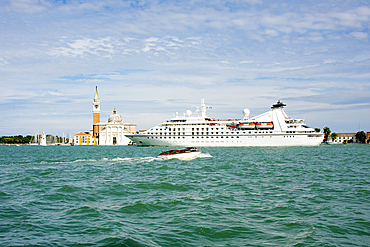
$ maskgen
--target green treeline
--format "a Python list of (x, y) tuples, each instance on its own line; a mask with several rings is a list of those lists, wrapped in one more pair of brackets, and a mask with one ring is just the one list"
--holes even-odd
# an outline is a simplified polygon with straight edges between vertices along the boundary
[[(19, 135), (15, 136), (4, 136), (0, 137), (0, 144), (28, 144), (35, 141), (33, 136), (28, 135), (24, 137), (22, 135)], [(49, 135), (46, 135), (46, 139), (47, 143), (61, 143), (63, 142), (63, 138), (61, 137)], [(40, 135), (37, 135), (37, 139), (39, 140), (40, 139)]]
[(28, 135), (24, 137), (21, 135), (17, 135), (19, 136), (4, 136), (0, 137), (0, 143), (7, 144), (26, 144), (30, 143), (30, 142), (33, 137), (29, 135)]

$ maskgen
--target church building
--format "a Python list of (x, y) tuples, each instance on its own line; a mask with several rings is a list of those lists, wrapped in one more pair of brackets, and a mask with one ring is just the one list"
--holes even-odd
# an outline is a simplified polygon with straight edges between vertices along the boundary
[(106, 122), (100, 122), (100, 102), (97, 87), (96, 88), (95, 96), (93, 102), (93, 127), (92, 131), (85, 133), (79, 133), (75, 135), (75, 145), (131, 145), (133, 144), (131, 140), (124, 135), (136, 132), (136, 125), (131, 123), (124, 123), (120, 115), (118, 115), (116, 109), (113, 110), (113, 114), (111, 114)]

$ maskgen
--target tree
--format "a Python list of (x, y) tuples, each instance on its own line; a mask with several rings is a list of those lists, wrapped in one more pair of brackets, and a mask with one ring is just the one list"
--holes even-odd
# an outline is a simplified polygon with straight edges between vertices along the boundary
[(320, 128), (315, 128), (315, 130), (314, 128), (315, 132), (320, 132)]
[(327, 141), (329, 134), (330, 136), (331, 131), (329, 127), (325, 127), (323, 128), (324, 134), (324, 142)]
[(30, 142), (31, 136), (22, 137), (24, 136), (21, 135), (17, 135), (19, 136), (4, 136), (0, 137), (0, 143), (11, 144), (25, 144)]
[(334, 132), (331, 134), (331, 137), (333, 141), (337, 139), (336, 138), (338, 137), (338, 134)]
[(357, 142), (361, 143), (365, 143), (366, 137), (366, 135), (364, 131), (358, 131), (356, 134), (356, 136)]

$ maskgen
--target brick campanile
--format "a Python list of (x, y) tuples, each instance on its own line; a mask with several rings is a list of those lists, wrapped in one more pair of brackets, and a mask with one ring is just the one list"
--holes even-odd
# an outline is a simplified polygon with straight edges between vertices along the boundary
[(98, 94), (97, 86), (96, 85), (96, 90), (94, 99), (93, 104), (93, 126), (97, 124), (98, 123), (100, 123), (100, 102)]

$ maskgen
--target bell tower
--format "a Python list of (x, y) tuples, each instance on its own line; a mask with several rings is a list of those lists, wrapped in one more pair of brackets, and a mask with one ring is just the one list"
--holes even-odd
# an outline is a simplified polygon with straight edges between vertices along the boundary
[(96, 85), (96, 90), (94, 99), (93, 104), (93, 125), (98, 124), (96, 123), (100, 123), (100, 102), (98, 94), (97, 86)]
[(94, 145), (98, 145), (99, 143), (99, 135), (100, 129), (99, 125), (100, 121), (100, 102), (98, 94), (97, 85), (95, 95), (93, 102), (93, 129)]

